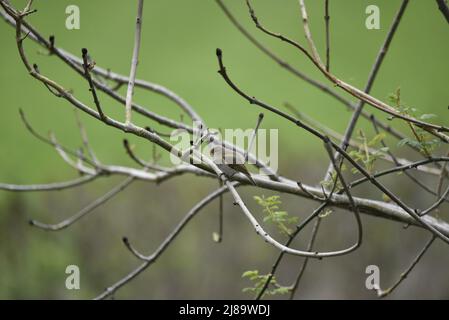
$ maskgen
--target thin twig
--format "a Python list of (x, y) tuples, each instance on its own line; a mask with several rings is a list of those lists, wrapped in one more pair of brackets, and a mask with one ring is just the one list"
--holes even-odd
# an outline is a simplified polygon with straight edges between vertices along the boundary
[[(310, 214), (308, 218), (304, 220), (301, 224), (297, 225), (295, 231), (290, 235), (288, 239), (285, 243), (285, 246), (289, 246), (304, 227), (324, 210), (328, 205), (328, 201), (324, 202)], [(278, 268), (285, 254), (284, 252), (280, 252), (278, 256), (273, 264), (269, 274), (263, 286), (259, 292), (255, 299), (259, 300), (263, 297), (265, 292), (268, 287)], [(304, 259), (308, 259), (307, 257)], [(311, 250), (306, 250), (309, 251)]]
[(330, 18), (329, 13), (329, 0), (325, 0), (325, 14), (324, 18), (325, 22), (326, 44), (326, 71), (328, 71), (329, 73), (330, 67), (330, 33), (329, 26), (330, 28), (329, 22)]
[(93, 67), (89, 61), (89, 57), (88, 50), (85, 48), (82, 49), (83, 66), (85, 74), (85, 76), (87, 80), (89, 85), (89, 89), (92, 94), (95, 105), (100, 116), (103, 121), (104, 121), (106, 117), (103, 112), (97, 95), (96, 90), (91, 77), (90, 74), (90, 69), (93, 68)]
[(79, 114), (77, 109), (75, 109), (75, 116), (77, 124), (78, 127), (80, 132), (84, 147), (85, 147), (89, 154), (93, 162), (98, 165), (99, 161), (96, 156), (95, 153), (91, 147), (89, 141), (87, 133), (85, 128), (82, 122)]
[[(220, 195), (228, 191), (228, 187), (224, 186), (208, 195), (196, 204), (184, 217), (153, 253), (151, 256), (151, 260), (146, 261), (119, 281), (109, 287), (101, 294), (94, 299), (99, 300), (104, 299), (112, 295), (120, 288), (132, 280), (156, 261), (160, 255), (161, 255), (180, 233), (185, 227), (204, 207), (215, 199)], [(132, 250), (127, 237), (124, 237), (123, 240), (128, 249)], [(235, 187), (240, 186), (236, 182)]]
[(302, 18), (302, 22), (306, 38), (308, 42), (310, 48), (312, 52), (312, 56), (314, 60), (318, 65), (323, 66), (321, 59), (313, 39), (309, 25), (309, 20), (305, 5), (304, 0), (299, 0), (300, 11), (301, 13)]
[(434, 241), (436, 236), (432, 236), (430, 240), (428, 241), (424, 247), (418, 254), (407, 269), (402, 273), (401, 274), (399, 278), (392, 286), (385, 290), (383, 290), (379, 288), (377, 288), (377, 293), (378, 297), (383, 298), (387, 296), (393, 292), (401, 283), (408, 275), (413, 269), (423, 256), (428, 250)]
[(449, 195), (449, 184), (445, 191), (442, 195), (439, 195), (439, 197), (436, 202), (435, 202), (430, 206), (426, 209), (421, 212), (420, 215), (420, 216), (424, 216), (437, 209), (438, 209), (441, 204), (446, 200), (448, 195)]
[(449, 23), (449, 8), (448, 4), (446, 0), (436, 0), (439, 9), (445, 18), (448, 23)]
[[(343, 135), (326, 126), (318, 121), (298, 110), (292, 104), (285, 102), (284, 106), (289, 110), (299, 119), (328, 136), (340, 142), (343, 141)], [(409, 160), (402, 158), (397, 158), (389, 151), (384, 152), (374, 148), (368, 147), (367, 149), (370, 154), (375, 154), (381, 157), (379, 158), (389, 162), (393, 162), (396, 166), (411, 164)], [(428, 166), (420, 166), (415, 169), (423, 172), (434, 175), (441, 175), (441, 169), (435, 168)], [(349, 142), (349, 146), (359, 149), (362, 145), (362, 144), (352, 139)], [(378, 126), (376, 122), (372, 122), (373, 126), (378, 134)], [(436, 193), (431, 191), (432, 195)], [(384, 142), (382, 138), (381, 143)]]
[(78, 212), (66, 219), (58, 223), (54, 224), (47, 224), (34, 220), (29, 221), (30, 225), (49, 231), (58, 231), (66, 228), (70, 226), (76, 222), (83, 217), (90, 213), (95, 209), (103, 205), (108, 201), (113, 198), (119, 193), (128, 187), (136, 178), (134, 177), (129, 177), (119, 184), (102, 196), (98, 198)]
[[(438, 197), (440, 196), (440, 189), (436, 192), (422, 182), (411, 173), (407, 170), (403, 170), (404, 174), (412, 181), (419, 186), (424, 190), (429, 193)], [(388, 148), (387, 153), (395, 164), (396, 166), (400, 166), (405, 164), (402, 159), (400, 160), (393, 154), (386, 144), (384, 139), (381, 139), (380, 142), (384, 148)], [(440, 170), (440, 177), (444, 176), (444, 173), (446, 173), (446, 168), (447, 162), (445, 162)], [(378, 127), (373, 121), (373, 126), (376, 133), (376, 134), (380, 134), (380, 132)], [(418, 169), (422, 168), (422, 166), (417, 166), (416, 169)], [(444, 200), (449, 202), (449, 199), (444, 199)], [(438, 162), (433, 162), (431, 163), (435, 164)], [(447, 156), (449, 157), (449, 153)], [(407, 163), (410, 164), (412, 163)]]
[(100, 177), (100, 174), (96, 174), (94, 175), (88, 175), (72, 180), (63, 182), (44, 184), (24, 185), (10, 184), (0, 183), (0, 189), (2, 190), (18, 192), (30, 192), (51, 191), (55, 190), (57, 191), (61, 190), (68, 189), (78, 186), (91, 182)]
[(245, 162), (248, 162), (248, 156), (252, 149), (254, 142), (256, 138), (259, 127), (264, 117), (264, 113), (260, 113), (254, 130), (249, 142), (247, 150), (244, 157), (245, 157)]
[[(306, 269), (309, 261), (309, 258), (304, 258), (303, 262), (301, 265), (300, 269), (290, 290), (289, 300), (290, 299), (291, 301), (294, 297), (299, 286), (299, 284)], [(308, 251), (311, 251), (315, 242), (322, 219), (321, 217), (318, 217), (312, 230), (312, 234), (309, 241), (307, 248)]]
[(131, 123), (132, 99), (133, 95), (137, 69), (139, 54), (141, 42), (142, 18), (143, 10), (143, 4), (144, 0), (138, 0), (138, 6), (136, 22), (135, 39), (134, 43), (134, 47), (131, 65), (131, 69), (130, 73), (125, 105), (126, 111), (126, 120), (125, 122), (128, 127)]
[[(440, 197), (441, 193), (444, 181), (445, 178), (449, 177), (447, 167), (447, 163), (444, 163), (441, 169), (437, 186), (436, 190), (436, 194)], [(449, 158), (449, 152), (448, 152), (446, 154)]]
[[(387, 53), (394, 36), (395, 35), (402, 18), (408, 4), (409, 0), (403, 0), (403, 1), (398, 11), (395, 16), (385, 39), (379, 51), (374, 63), (372, 67), (366, 84), (364, 90), (365, 94), (369, 94), (382, 64)], [(361, 113), (365, 104), (365, 100), (359, 100), (349, 122), (346, 128), (341, 146), (345, 150), (348, 146), (351, 138), (355, 129)], [(331, 170), (332, 170), (332, 166), (330, 163), (327, 170), (326, 178), (328, 177)], [(337, 159), (340, 160), (341, 156), (337, 154)]]
[[(219, 221), (218, 237), (215, 241), (219, 243), (222, 242), (223, 238), (223, 232), (224, 224), (223, 226), (224, 220), (223, 222), (224, 216), (224, 206), (223, 195), (222, 193), (219, 197), (219, 205), (218, 203), (219, 209), (218, 219)], [(219, 184), (220, 189), (223, 185), (222, 181), (220, 179)]]

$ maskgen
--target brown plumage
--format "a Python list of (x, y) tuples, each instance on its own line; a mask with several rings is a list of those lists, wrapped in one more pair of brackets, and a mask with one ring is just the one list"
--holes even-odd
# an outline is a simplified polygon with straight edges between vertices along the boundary
[(245, 166), (245, 160), (244, 156), (240, 154), (235, 151), (231, 150), (220, 145), (216, 145), (211, 148), (210, 153), (213, 158), (214, 162), (217, 166), (226, 176), (230, 178), (237, 173), (241, 173), (245, 175), (250, 180), (253, 185), (257, 185), (251, 176), (251, 175)]

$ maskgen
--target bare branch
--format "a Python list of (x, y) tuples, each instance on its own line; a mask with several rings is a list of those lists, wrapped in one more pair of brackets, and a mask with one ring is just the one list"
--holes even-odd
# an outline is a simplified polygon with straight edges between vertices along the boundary
[(99, 177), (100, 177), (100, 174), (93, 175), (87, 175), (83, 177), (68, 181), (55, 183), (45, 184), (23, 185), (10, 184), (0, 183), (0, 189), (2, 190), (18, 192), (29, 192), (52, 191), (56, 191), (73, 188), (93, 181)]
[(142, 16), (143, 12), (143, 0), (138, 0), (138, 6), (136, 22), (135, 39), (134, 43), (134, 47), (131, 65), (131, 69), (130, 73), (128, 87), (126, 97), (126, 125), (129, 126), (131, 122), (132, 98), (134, 92), (134, 88), (137, 68), (140, 48), (141, 42)]
[[(104, 299), (112, 295), (121, 287), (129, 282), (155, 262), (158, 258), (179, 234), (190, 221), (193, 218), (208, 204), (222, 194), (228, 191), (228, 187), (223, 186), (208, 195), (196, 204), (184, 217), (175, 228), (164, 240), (157, 249), (153, 253), (149, 259), (123, 278), (111, 286), (106, 289), (103, 293), (96, 297), (96, 300)], [(123, 241), (128, 248), (131, 248), (128, 239), (124, 236)], [(238, 183), (234, 183), (234, 187), (239, 187)]]
[[(217, 3), (234, 26), (252, 43), (259, 49), (286, 70), (297, 76), (301, 79), (314, 86), (333, 97), (351, 110), (355, 110), (356, 105), (333, 90), (322, 83), (308, 77), (281, 59), (253, 37), (238, 21), (227, 8), (222, 0), (216, 0)], [(406, 137), (404, 135), (387, 124), (377, 119), (374, 115), (362, 110), (361, 113), (363, 117), (375, 123), (384, 130), (396, 138), (401, 140)]]
[(428, 250), (434, 241), (436, 236), (432, 236), (430, 240), (428, 241), (424, 247), (415, 258), (412, 262), (410, 266), (402, 273), (401, 274), (399, 278), (392, 286), (385, 290), (383, 290), (379, 288), (377, 289), (377, 293), (380, 298), (383, 298), (387, 296), (393, 292), (401, 283), (408, 275), (413, 269), (423, 256)]
[(85, 76), (89, 84), (90, 90), (92, 94), (97, 110), (102, 120), (104, 121), (106, 117), (105, 116), (102, 110), (92, 79), (90, 75), (90, 71), (94, 66), (88, 61), (89, 59), (88, 49), (84, 48), (82, 50), (83, 64), (83, 66), (85, 74)]
[(324, 92), (328, 94), (348, 107), (351, 108), (353, 107), (351, 101), (340, 95), (331, 88), (320, 82), (314, 79), (309, 77), (303, 73), (299, 70), (295, 68), (275, 54), (250, 34), (244, 27), (233, 15), (226, 6), (222, 0), (216, 0), (217, 3), (227, 17), (236, 28), (252, 43), (259, 49), (283, 68), (290, 72), (296, 76), (301, 79)]
[[(297, 291), (300, 282), (307, 267), (309, 260), (308, 258), (304, 258), (299, 271), (295, 280), (291, 288), (290, 293), (289, 299), (292, 300), (294, 297)], [(307, 248), (308, 251), (311, 251), (313, 248), (319, 228), (321, 224), (322, 218), (318, 217), (312, 230), (312, 234), (309, 241)]]
[(99, 162), (93, 150), (90, 145), (87, 133), (81, 120), (77, 110), (75, 108), (75, 114), (77, 125), (79, 129), (83, 143), (83, 144), (92, 160), (94, 164), (98, 165)]
[(54, 224), (47, 224), (34, 220), (30, 220), (30, 225), (49, 231), (58, 231), (66, 228), (70, 226), (97, 208), (103, 205), (108, 201), (113, 198), (119, 193), (128, 187), (136, 178), (134, 177), (129, 177), (108, 192), (91, 203), (78, 212), (66, 219), (58, 223)]
[(325, 23), (326, 43), (326, 71), (328, 71), (329, 73), (330, 67), (330, 37), (329, 22), (330, 18), (329, 13), (329, 0), (325, 0), (325, 17), (324, 15)]
[[(394, 117), (416, 125), (445, 142), (449, 143), (449, 137), (441, 132), (449, 132), (449, 128), (439, 125), (429, 123), (414, 118), (407, 115), (400, 114), (395, 108), (373, 97), (359, 89), (341, 80), (331, 73), (326, 71), (319, 57), (308, 27), (308, 21), (307, 16), (303, 17), (303, 22), (305, 21), (306, 36), (308, 35), (309, 45), (311, 46), (313, 53), (311, 54), (302, 46), (298, 43), (280, 34), (270, 31), (260, 24), (248, 0), (247, 1), (251, 15), (257, 27), (265, 33), (281, 40), (295, 47), (308, 57), (309, 59), (318, 69), (327, 78), (337, 86), (353, 96), (386, 113)], [(301, 4), (301, 10), (302, 14), (307, 14), (305, 7), (304, 2), (300, 0)]]
[[(285, 246), (289, 246), (300, 232), (305, 226), (322, 212), (328, 205), (328, 201), (322, 203), (319, 207), (312, 212), (312, 214), (299, 225), (297, 225), (295, 230), (289, 237), (289, 238), (285, 244)], [(256, 300), (260, 300), (263, 296), (275, 274), (277, 269), (285, 254), (285, 252), (280, 252), (277, 258), (273, 264), (270, 272), (263, 286), (256, 297)], [(309, 247), (307, 247), (307, 251), (311, 251)], [(310, 258), (306, 257), (304, 259), (308, 260)]]
[[(377, 75), (387, 53), (394, 36), (400, 23), (409, 1), (407, 0), (403, 0), (403, 1), (398, 11), (388, 32), (387, 36), (382, 45), (377, 56), (370, 73), (368, 77), (368, 80), (364, 90), (365, 93), (369, 94)], [(346, 128), (341, 146), (344, 149), (346, 149), (352, 136), (358, 120), (364, 106), (365, 102), (364, 100), (359, 100), (354, 112)], [(328, 175), (333, 165), (329, 164), (327, 175)], [(340, 155), (336, 158), (340, 160)]]
[(299, 0), (300, 12), (301, 12), (303, 27), (304, 27), (305, 35), (312, 53), (313, 60), (319, 65), (323, 68), (323, 64), (311, 34), (311, 31), (309, 27), (309, 21), (308, 16), (305, 5), (304, 0)]
[[(426, 228), (445, 242), (449, 244), (449, 238), (420, 218), (416, 212), (410, 208), (399, 198), (381, 183), (378, 181), (345, 152), (341, 147), (332, 142), (331, 143), (333, 148), (347, 160), (375, 186), (389, 197), (393, 201)], [(223, 63), (222, 53), (221, 49), (217, 49), (217, 56), (219, 64), (219, 72), (228, 85), (251, 104), (257, 105), (278, 115), (310, 133), (324, 142), (327, 140), (326, 137), (316, 130), (308, 126), (299, 120), (287, 114), (272, 106), (246, 94), (230, 80)]]
[(446, 0), (436, 0), (439, 9), (445, 18), (448, 23), (449, 23), (449, 7)]
[(245, 162), (249, 161), (248, 160), (248, 155), (251, 151), (255, 140), (256, 138), (259, 127), (264, 117), (264, 113), (260, 113), (258, 117), (258, 121), (257, 122), (254, 130), (249, 142), (247, 152), (246, 150), (245, 157)]

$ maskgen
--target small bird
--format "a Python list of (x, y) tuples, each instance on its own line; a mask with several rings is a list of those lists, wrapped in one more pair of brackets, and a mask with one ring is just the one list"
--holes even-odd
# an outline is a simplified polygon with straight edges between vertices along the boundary
[(237, 173), (241, 173), (245, 175), (250, 180), (253, 185), (257, 185), (251, 176), (251, 175), (245, 166), (245, 157), (234, 150), (232, 150), (221, 145), (213, 145), (210, 150), (210, 154), (212, 157), (214, 162), (217, 166), (223, 173), (223, 174), (229, 178), (231, 178)]

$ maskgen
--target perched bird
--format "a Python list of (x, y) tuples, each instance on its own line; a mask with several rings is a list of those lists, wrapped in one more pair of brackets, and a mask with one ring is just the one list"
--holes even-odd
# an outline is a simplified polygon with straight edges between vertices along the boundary
[(241, 173), (245, 175), (250, 180), (253, 185), (256, 185), (255, 181), (254, 181), (249, 172), (245, 166), (245, 157), (234, 150), (232, 150), (221, 145), (213, 145), (210, 150), (210, 154), (212, 157), (214, 162), (217, 166), (223, 173), (223, 174), (229, 178), (231, 178), (237, 173)]

